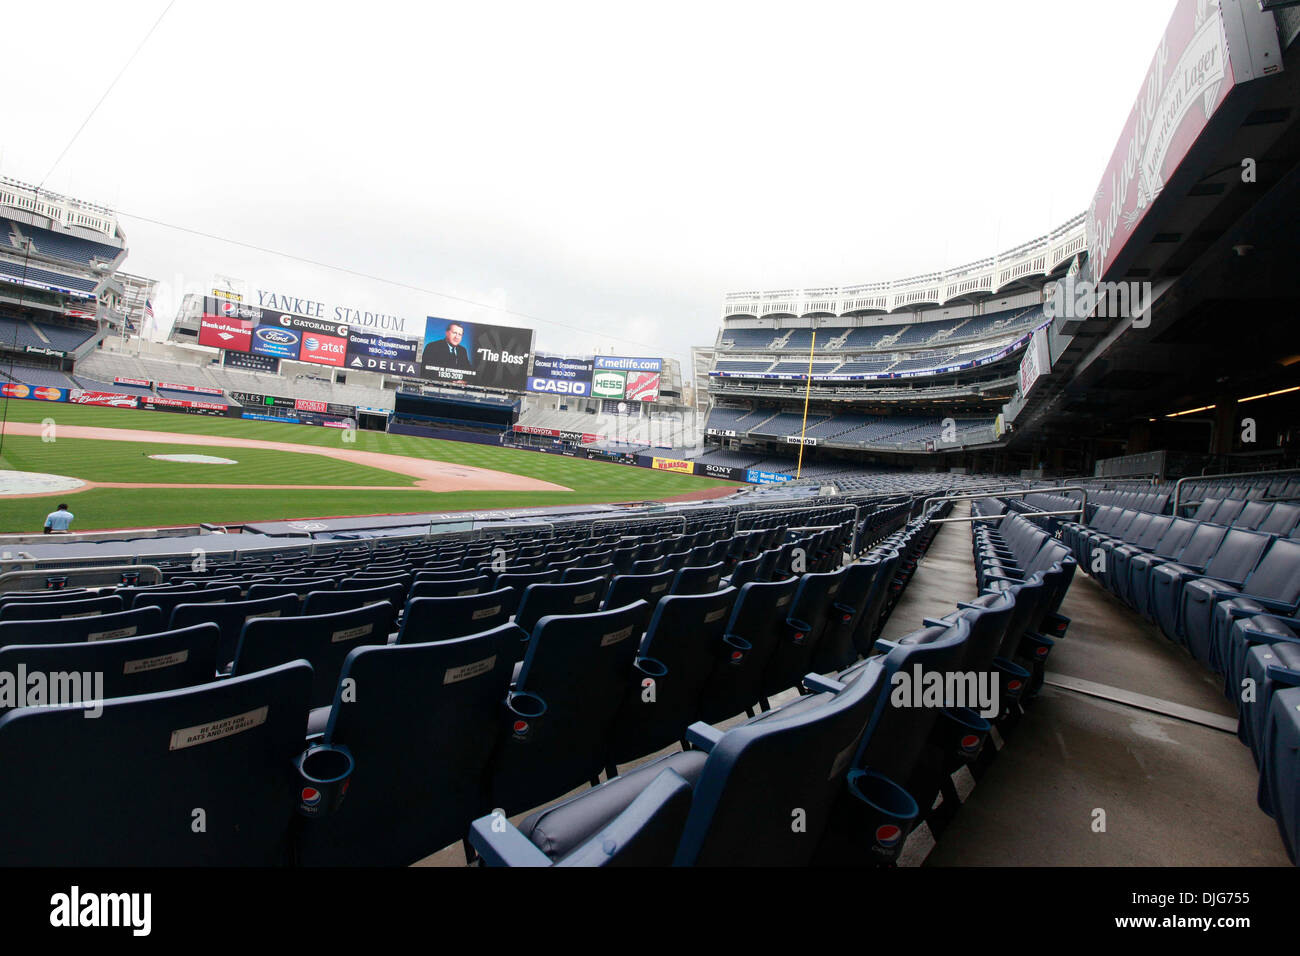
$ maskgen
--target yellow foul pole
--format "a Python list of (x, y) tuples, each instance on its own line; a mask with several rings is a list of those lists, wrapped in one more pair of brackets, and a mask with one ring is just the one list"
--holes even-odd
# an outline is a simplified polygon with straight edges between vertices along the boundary
[(810, 395), (816, 333), (814, 329), (810, 346), (809, 361), (803, 417), (801, 429), (796, 479), (801, 478), (802, 463), (806, 425)]

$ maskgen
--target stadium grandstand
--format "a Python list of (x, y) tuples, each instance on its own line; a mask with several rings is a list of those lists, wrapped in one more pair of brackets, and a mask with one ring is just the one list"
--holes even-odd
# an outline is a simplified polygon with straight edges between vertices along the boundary
[[(895, 868), (993, 866), (1288, 867), (1300, 862), (1300, 284), (1300, 6), (1180, 0), (1089, 208), (1037, 237), (955, 268), (834, 286), (730, 292), (690, 353), (545, 350), (546, 330), (444, 316), (350, 310), (216, 277), (181, 296), (167, 335), (152, 334), (156, 281), (121, 271), (129, 247), (113, 210), (0, 180), (0, 502), (0, 672), (97, 674), (94, 694), (64, 701), (0, 696), (0, 765), (16, 769), (0, 792), (0, 863), (13, 867), (758, 866)], [(198, 806), (210, 829), (198, 840), (188, 821)], [(1032, 876), (1018, 905), (1039, 906)]]

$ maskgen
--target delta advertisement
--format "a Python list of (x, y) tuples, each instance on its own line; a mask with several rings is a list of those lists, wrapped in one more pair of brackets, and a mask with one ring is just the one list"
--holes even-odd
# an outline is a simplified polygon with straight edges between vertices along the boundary
[(593, 364), (591, 397), (647, 402), (658, 401), (663, 359), (607, 356), (595, 356)]
[(346, 368), (365, 371), (396, 374), (411, 377), (420, 377), (417, 362), (417, 343), (413, 340), (403, 339), (371, 332), (364, 332), (353, 329), (349, 332), (346, 356)]
[(429, 316), (426, 323), (419, 364), (420, 378), (441, 384), (465, 385), (514, 391), (526, 391), (528, 361), (532, 351), (533, 330), (459, 321)]
[(553, 356), (535, 355), (533, 363), (533, 373), (527, 378), (527, 391), (579, 397), (591, 395), (594, 362), (590, 359), (572, 359)]

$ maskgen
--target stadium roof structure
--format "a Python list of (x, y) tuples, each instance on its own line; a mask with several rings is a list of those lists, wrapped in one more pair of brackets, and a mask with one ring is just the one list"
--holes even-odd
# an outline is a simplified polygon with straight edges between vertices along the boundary
[[(1123, 243), (1095, 274), (1100, 257), (1086, 257), (1073, 281), (1149, 288), (1150, 306), (1148, 316), (1058, 316), (1049, 328), (1050, 371), (1007, 406), (1005, 418), (1015, 425), (1012, 448), (1030, 443), (1078, 445), (1081, 440), (1147, 445), (1145, 425), (1192, 409), (1218, 417), (1218, 430), (1226, 433), (1231, 411), (1242, 398), (1264, 395), (1300, 384), (1295, 319), (1300, 303), (1295, 267), (1300, 258), (1300, 123), (1300, 45), (1262, 51), (1257, 37), (1250, 53), (1232, 57), (1233, 85)], [(1121, 139), (1107, 176), (1113, 176), (1127, 142)], [(1293, 38), (1300, 24), (1294, 16), (1283, 24)], [(1095, 221), (1105, 223), (1107, 210), (1098, 207)]]

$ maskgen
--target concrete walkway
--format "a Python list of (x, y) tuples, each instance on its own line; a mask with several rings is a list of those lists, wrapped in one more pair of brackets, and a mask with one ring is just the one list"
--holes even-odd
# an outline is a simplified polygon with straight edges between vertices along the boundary
[[(1221, 693), (1220, 680), (1080, 571), (1061, 609), (1073, 622), (1049, 660), (1047, 684), (925, 861), (925, 865), (1290, 866), (1275, 824), (1255, 803), (1258, 774), (1249, 750), (1235, 738), (1235, 710)], [(948, 524), (941, 529), (885, 629), (885, 636), (899, 636), (976, 595), (968, 524)], [(953, 517), (969, 513), (964, 501), (954, 508)]]

